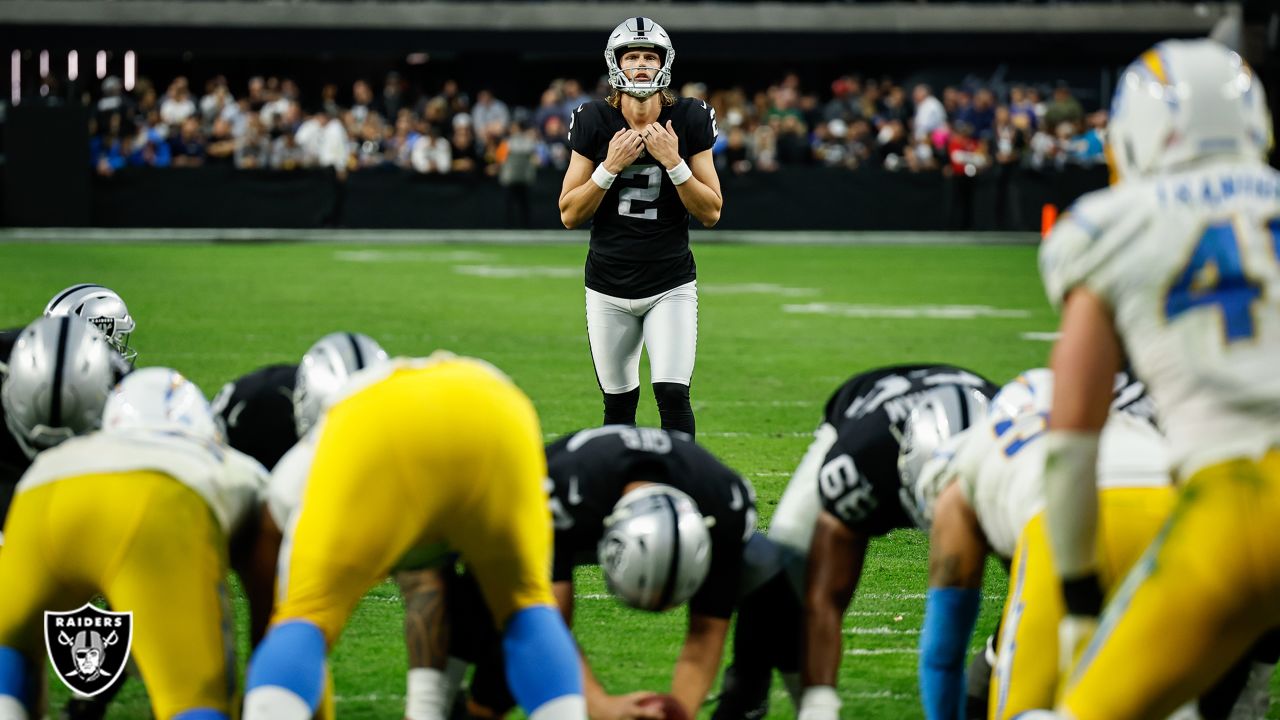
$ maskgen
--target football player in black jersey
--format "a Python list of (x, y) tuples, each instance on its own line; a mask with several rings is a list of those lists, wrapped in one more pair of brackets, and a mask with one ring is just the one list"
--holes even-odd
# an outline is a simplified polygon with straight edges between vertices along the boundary
[(689, 394), (696, 350), (697, 316), (696, 272), (687, 234), (690, 214), (708, 228), (718, 223), (722, 206), (721, 190), (710, 150), (717, 134), (715, 111), (703, 101), (676, 97), (669, 91), (675, 52), (667, 33), (649, 18), (635, 17), (622, 22), (611, 34), (604, 54), (613, 91), (606, 100), (584, 103), (572, 113), (568, 138), (572, 154), (558, 203), (563, 224), (570, 230), (592, 220), (590, 247), (585, 266), (586, 306), (589, 342), (599, 386), (604, 396), (604, 424), (634, 424), (639, 395), (639, 357), (642, 343), (649, 354), (652, 384), (663, 427), (694, 434), (695, 425)]
[[(833, 686), (840, 653), (841, 619), (859, 579), (869, 540), (898, 528), (916, 527), (916, 522), (901, 499), (902, 487), (898, 471), (899, 444), (905, 421), (916, 404), (937, 388), (951, 388), (966, 425), (980, 418), (997, 387), (974, 372), (949, 365), (925, 364), (881, 368), (853, 376), (829, 398), (814, 440), (792, 478), (772, 518), (768, 537), (791, 553), (788, 565), (797, 600), (803, 600), (805, 611), (803, 634), (805, 653), (800, 663), (804, 707), (836, 701)], [(734, 666), (726, 673), (721, 705), (734, 711), (716, 713), (719, 718), (746, 717), (766, 700), (772, 665), (751, 644), (735, 642)], [(739, 616), (737, 633), (767, 633), (768, 628), (758, 628), (743, 622), (746, 612)], [(753, 614), (766, 623), (778, 615), (763, 608)], [(785, 602), (785, 596), (775, 593), (775, 602)]]
[[(675, 494), (690, 497), (707, 523), (712, 558), (704, 579), (689, 599), (689, 623), (683, 647), (675, 665), (671, 693), (693, 717), (700, 707), (718, 672), (731, 615), (737, 606), (744, 576), (744, 547), (756, 528), (755, 494), (750, 484), (683, 433), (615, 425), (579, 431), (547, 446), (550, 499), (554, 528), (553, 592), (571, 628), (574, 601), (573, 570), (576, 565), (597, 563), (600, 543), (619, 502), (655, 485), (672, 487)], [(501, 716), (512, 704), (501, 686), (500, 646), (489, 652), (471, 643), (495, 643), (469, 631), (463, 637), (451, 639), (451, 654), (468, 659), (481, 658), (471, 688), (471, 715), (481, 717)], [(653, 695), (649, 691), (610, 696), (592, 673), (584, 657), (583, 667), (589, 714), (594, 719), (661, 718), (655, 706), (641, 704)], [(673, 590), (666, 585), (690, 579), (667, 574), (649, 584), (663, 586), (656, 596)], [(676, 552), (679, 548), (659, 547), (661, 539), (647, 538), (655, 553)], [(486, 623), (451, 621), (451, 630), (461, 626), (486, 627)], [(455, 612), (454, 598), (479, 595), (450, 594), (450, 613)], [(665, 609), (661, 602), (648, 609)]]

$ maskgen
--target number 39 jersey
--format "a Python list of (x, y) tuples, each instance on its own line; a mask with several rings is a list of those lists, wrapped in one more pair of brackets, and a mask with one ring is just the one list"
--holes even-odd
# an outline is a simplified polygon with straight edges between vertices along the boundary
[(839, 388), (828, 401), (824, 414), (825, 421), (835, 427), (838, 434), (818, 473), (819, 492), (823, 508), (853, 530), (872, 536), (882, 535), (894, 529), (915, 527), (917, 523), (901, 500), (903, 490), (897, 466), (901, 438), (905, 423), (911, 411), (929, 391), (944, 387), (975, 388), (990, 398), (999, 388), (970, 370), (947, 365), (905, 365), (879, 369), (855, 376)]
[(1189, 477), (1197, 468), (1231, 458), (1257, 456), (1280, 440), (1280, 174), (1258, 163), (1222, 162), (1179, 173), (1124, 183), (1084, 196), (1058, 223), (1040, 250), (1040, 266), (1049, 299), (1057, 307), (1075, 287), (1086, 287), (1108, 304), (1134, 370), (1146, 382), (1167, 433), (1176, 470)]
[[(642, 149), (640, 156), (619, 174), (594, 214), (586, 272), (586, 287), (606, 295), (632, 299), (650, 297), (695, 279), (695, 268), (688, 240), (689, 214), (662, 165)], [(616, 132), (629, 127), (620, 110), (600, 100), (579, 106), (572, 114), (568, 137), (570, 149), (598, 164), (605, 160), (611, 140)], [(714, 109), (701, 100), (682, 98), (661, 110), (657, 123), (665, 127), (669, 120), (678, 139), (680, 157), (686, 160), (712, 147), (717, 133)]]

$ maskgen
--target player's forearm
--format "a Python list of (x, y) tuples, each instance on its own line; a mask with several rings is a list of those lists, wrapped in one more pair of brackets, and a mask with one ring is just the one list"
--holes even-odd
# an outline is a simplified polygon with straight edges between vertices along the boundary
[(674, 669), (671, 693), (685, 708), (691, 716), (695, 715), (713, 684), (720, 665), (729, 624), (728, 620), (691, 612), (689, 622), (689, 630)]
[(560, 199), (559, 206), (562, 222), (567, 229), (574, 229), (592, 217), (598, 208), (606, 193), (594, 180), (588, 179), (585, 183), (566, 193)]
[(689, 180), (676, 187), (679, 197), (690, 214), (706, 227), (712, 227), (717, 224), (720, 218), (723, 202), (722, 197), (714, 189), (692, 176)]

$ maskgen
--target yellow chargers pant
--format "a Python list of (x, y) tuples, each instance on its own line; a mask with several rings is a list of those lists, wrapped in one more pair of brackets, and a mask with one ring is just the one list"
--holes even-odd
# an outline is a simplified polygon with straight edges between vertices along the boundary
[[(1059, 683), (1058, 654), (1058, 626), (1065, 613), (1060, 584), (1053, 563), (1042, 511), (1029, 521), (1018, 539), (1011, 567), (1010, 585), (1000, 629), (997, 662), (991, 676), (988, 715), (991, 720), (1006, 720), (1028, 710), (1052, 707)], [(1099, 500), (1099, 549), (1102, 557), (1101, 580), (1106, 591), (1113, 589), (1141, 556), (1167, 518), (1175, 502), (1175, 491), (1172, 487), (1116, 488), (1102, 490)]]
[(482, 362), (459, 358), (395, 370), (334, 406), (326, 416), (296, 524), (286, 535), (274, 622), (303, 619), (318, 625), (331, 647), (358, 601), (371, 586), (385, 578), (405, 552), (441, 541), (460, 553), (474, 573), (500, 628), (514, 611), (535, 605), (555, 605), (550, 589), (552, 522), (544, 483), (547, 468), (540, 428), (532, 403), (507, 379)]
[(44, 612), (74, 610), (101, 592), (114, 611), (133, 611), (132, 655), (147, 687), (155, 717), (165, 720), (188, 709), (208, 708), (230, 714), (235, 685), (231, 610), (226, 596), (227, 540), (207, 504), (198, 493), (167, 475), (145, 470), (120, 473), (74, 476), (18, 493), (7, 519), (5, 548), (0, 555), (0, 644), (20, 650), (37, 669), (44, 666), (46, 652), (43, 638)]
[(1066, 687), (1061, 706), (1075, 719), (1163, 718), (1186, 701), (1200, 696), (1266, 631), (1280, 623), (1280, 450), (1271, 450), (1261, 460), (1239, 459), (1204, 467), (1188, 480), (1165, 527), (1107, 605), (1095, 638), (1084, 653)]

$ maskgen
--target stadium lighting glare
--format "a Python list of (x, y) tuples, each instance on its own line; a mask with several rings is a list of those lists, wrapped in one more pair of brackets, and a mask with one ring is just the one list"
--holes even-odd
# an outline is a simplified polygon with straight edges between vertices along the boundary
[(414, 53), (410, 53), (406, 58), (406, 63), (410, 65), (421, 65), (425, 64), (429, 61), (429, 57), (428, 53), (422, 52), (416, 52)]
[(96, 59), (96, 74), (98, 79), (100, 80), (106, 77), (107, 69), (107, 54), (105, 50), (101, 50), (97, 52)]
[(136, 56), (133, 50), (128, 50), (124, 56), (124, 73), (123, 86), (126, 92), (134, 89), (136, 74)]
[(67, 63), (68, 61), (67, 74), (68, 80), (73, 82), (78, 79), (78, 66), (79, 64), (78, 51), (72, 49), (68, 54)]
[(20, 103), (21, 93), (21, 52), (18, 50), (14, 50), (11, 55), (11, 98), (12, 104), (16, 106)]
[(39, 73), (41, 78), (49, 76), (50, 66), (49, 50), (42, 50), (39, 55)]

